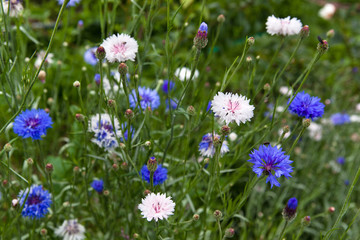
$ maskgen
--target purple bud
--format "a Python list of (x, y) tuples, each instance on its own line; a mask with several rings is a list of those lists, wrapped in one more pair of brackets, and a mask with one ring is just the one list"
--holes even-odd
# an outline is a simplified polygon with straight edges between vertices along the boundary
[(207, 33), (208, 29), (208, 27), (206, 23), (204, 22), (202, 22), (199, 28), (199, 31), (205, 32), (204, 31)]

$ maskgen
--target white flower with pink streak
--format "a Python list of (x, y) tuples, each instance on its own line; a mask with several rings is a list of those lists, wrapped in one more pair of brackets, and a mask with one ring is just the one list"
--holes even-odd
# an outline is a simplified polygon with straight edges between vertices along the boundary
[(113, 35), (104, 40), (101, 46), (104, 47), (106, 54), (106, 59), (110, 62), (112, 63), (117, 61), (118, 62), (124, 62), (128, 60), (133, 61), (135, 61), (136, 54), (138, 51), (138, 45), (137, 41), (133, 38), (126, 34), (122, 33), (122, 34)]
[(175, 204), (171, 199), (171, 197), (166, 197), (166, 194), (154, 193), (149, 193), (143, 200), (142, 198), (142, 203), (138, 205), (138, 209), (141, 210), (141, 214), (143, 215), (143, 218), (146, 218), (148, 222), (154, 219), (157, 222), (159, 218), (161, 220), (166, 219), (171, 215), (173, 215), (175, 208)]
[(214, 98), (212, 102), (212, 110), (216, 116), (217, 116), (227, 124), (228, 124), (234, 121), (238, 126), (240, 123), (244, 123), (250, 120), (253, 116), (254, 106), (250, 104), (250, 100), (243, 96), (238, 94), (226, 93), (219, 92)]

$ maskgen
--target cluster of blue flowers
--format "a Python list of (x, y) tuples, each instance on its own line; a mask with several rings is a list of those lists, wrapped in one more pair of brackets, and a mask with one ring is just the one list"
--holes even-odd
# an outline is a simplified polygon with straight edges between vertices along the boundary
[[(140, 87), (138, 88), (140, 99), (140, 106), (142, 110), (144, 110), (148, 107), (151, 107), (152, 110), (157, 109), (160, 105), (160, 98), (156, 90), (144, 87)], [(134, 88), (132, 91), (132, 92), (129, 97), (130, 103), (130, 107), (132, 108), (136, 108), (137, 102), (138, 102), (136, 92)]]
[[(163, 167), (162, 168), (162, 164), (159, 164), (154, 172), (153, 177), (153, 182), (154, 186), (161, 184), (167, 179), (167, 169)], [(145, 163), (141, 169), (140, 173), (142, 177), (142, 179), (150, 183), (150, 172), (146, 164)]]

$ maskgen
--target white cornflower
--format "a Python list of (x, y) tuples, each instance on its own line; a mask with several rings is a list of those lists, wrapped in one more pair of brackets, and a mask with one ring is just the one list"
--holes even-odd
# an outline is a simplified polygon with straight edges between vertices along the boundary
[[(183, 81), (190, 80), (191, 74), (191, 69), (184, 67), (180, 68), (177, 68), (175, 71), (175, 76), (179, 78), (180, 81)], [(199, 76), (199, 71), (197, 70), (195, 70), (194, 75), (192, 79), (194, 80), (198, 78)]]
[(17, 17), (22, 14), (23, 10), (23, 7), (20, 1), (18, 0), (12, 0), (8, 1), (3, 1), (3, 5), (4, 13), (7, 14), (8, 14), (9, 5), (8, 5), (10, 2), (10, 11), (9, 16), (12, 17)]
[(141, 215), (149, 221), (153, 220), (153, 219), (157, 222), (159, 218), (161, 220), (166, 219), (171, 215), (173, 215), (175, 208), (175, 204), (171, 199), (171, 197), (166, 197), (166, 194), (154, 193), (149, 193), (143, 200), (142, 198), (142, 203), (138, 205), (139, 210), (141, 211)]
[(237, 139), (238, 135), (235, 133), (233, 132), (229, 134), (229, 137), (230, 141), (235, 141)]
[(78, 223), (76, 218), (72, 220), (65, 220), (62, 225), (55, 230), (55, 234), (60, 237), (63, 237), (63, 240), (81, 240), (85, 239), (85, 235), (84, 234), (85, 230), (84, 226)]
[(234, 121), (239, 125), (248, 121), (253, 117), (253, 110), (255, 109), (253, 105), (250, 105), (250, 100), (245, 97), (241, 95), (229, 93), (225, 93), (219, 92), (214, 98), (212, 102), (212, 110), (216, 116), (220, 117), (221, 120), (228, 124)]
[(320, 141), (322, 138), (322, 127), (321, 125), (314, 122), (313, 121), (307, 129), (308, 131), (309, 129), (309, 134), (310, 138), (314, 139), (316, 141)]
[(138, 44), (136, 40), (128, 35), (123, 33), (121, 34), (113, 35), (104, 40), (101, 46), (104, 47), (106, 54), (106, 59), (110, 62), (112, 63), (117, 61), (118, 62), (124, 62), (128, 60), (133, 61), (135, 61), (136, 54), (138, 51)]
[(328, 20), (332, 18), (336, 11), (336, 6), (334, 4), (330, 3), (326, 3), (323, 8), (320, 9), (318, 14), (319, 14), (320, 17), (324, 19)]
[(91, 141), (98, 145), (100, 147), (105, 148), (105, 150), (111, 150), (117, 147), (118, 146), (118, 142), (116, 137), (120, 137), (121, 133), (119, 124), (118, 120), (114, 117), (114, 124), (115, 126), (112, 125), (112, 120), (109, 114), (101, 114), (101, 120), (99, 125), (99, 114), (95, 114), (97, 115), (92, 116), (90, 121), (89, 124), (89, 131), (93, 132), (94, 133), (94, 137)]
[(283, 95), (287, 96), (291, 96), (293, 92), (292, 89), (286, 86), (282, 86), (279, 88), (279, 92)]
[[(39, 68), (43, 58), (45, 57), (45, 53), (47, 53), (43, 50), (41, 50), (38, 54), (37, 52), (37, 57), (35, 62), (34, 65), (37, 68)], [(53, 59), (54, 55), (53, 53), (49, 53), (46, 58), (44, 64), (49, 64), (49, 65), (53, 63), (54, 61)]]
[(289, 15), (287, 18), (277, 18), (273, 15), (267, 18), (266, 27), (268, 33), (272, 35), (281, 35), (285, 36), (290, 35), (294, 35), (298, 34), (301, 30), (302, 29), (302, 25), (301, 21), (296, 18), (291, 18), (291, 20)]

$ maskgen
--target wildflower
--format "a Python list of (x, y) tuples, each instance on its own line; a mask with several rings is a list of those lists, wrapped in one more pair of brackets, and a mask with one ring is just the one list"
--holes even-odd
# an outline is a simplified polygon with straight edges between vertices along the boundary
[(78, 223), (77, 219), (74, 219), (70, 220), (65, 220), (62, 225), (55, 230), (55, 235), (60, 236), (58, 237), (63, 237), (63, 240), (81, 240), (85, 239), (85, 234), (84, 236), (85, 229), (86, 228), (82, 225)]
[(230, 141), (235, 141), (237, 139), (238, 135), (236, 133), (232, 132), (229, 134), (229, 137)]
[(168, 80), (164, 80), (162, 87), (162, 91), (166, 94), (167, 94), (174, 88), (175, 84), (173, 81)]
[[(42, 61), (45, 56), (46, 52), (43, 50), (41, 50), (41, 51), (37, 53), (37, 57), (35, 61), (34, 66), (37, 68), (39, 68)], [(49, 64), (51, 65), (54, 61), (53, 59), (54, 55), (53, 53), (49, 53), (46, 58), (44, 62), (44, 64)]]
[[(213, 157), (216, 151), (216, 149), (214, 145), (214, 141), (218, 141), (220, 140), (220, 136), (221, 135), (208, 133), (203, 136), (202, 140), (199, 145), (199, 149), (200, 153), (203, 157)], [(223, 155), (228, 152), (229, 152), (228, 144), (226, 140), (221, 144), (220, 154)]]
[(47, 113), (42, 109), (33, 109), (31, 110), (26, 110), (16, 117), (14, 121), (13, 127), (14, 133), (15, 133), (23, 138), (27, 138), (30, 137), (34, 140), (40, 140), (42, 136), (46, 135), (47, 128), (51, 128), (53, 123), (51, 118), (48, 113)]
[(344, 113), (336, 113), (332, 115), (331, 116), (330, 118), (333, 125), (342, 125), (348, 123), (350, 123), (350, 116), (348, 114)]
[(323, 8), (320, 9), (318, 13), (320, 17), (326, 20), (328, 20), (332, 18), (336, 11), (336, 6), (334, 4), (330, 3), (326, 3), (323, 7)]
[[(123, 131), (121, 133), (120, 141), (124, 142), (124, 138), (126, 142), (128, 139), (128, 135), (127, 122), (125, 122), (121, 124), (121, 129), (123, 129)], [(130, 124), (130, 128), (131, 138), (133, 138), (135, 131), (135, 130)]]
[(287, 18), (277, 18), (273, 15), (267, 18), (266, 27), (268, 33), (272, 35), (281, 35), (285, 36), (290, 35), (294, 35), (299, 34), (302, 28), (302, 24), (301, 21), (296, 18), (291, 18), (291, 20), (289, 15)]
[(17, 17), (22, 14), (24, 8), (23, 7), (20, 0), (7, 0), (3, 1), (3, 8), (4, 12), (7, 16), (8, 12), (9, 6), (10, 3), (10, 11), (9, 16), (12, 17)]
[[(191, 74), (191, 70), (185, 67), (181, 67), (183, 68), (177, 68), (174, 73), (177, 78), (181, 81), (185, 81), (190, 80)], [(194, 75), (192, 79), (194, 80), (198, 78), (199, 76), (199, 71), (197, 70), (195, 70)]]
[[(300, 117), (309, 118), (313, 120), (320, 117), (324, 114), (324, 109), (325, 105), (319, 101), (321, 100), (321, 99), (317, 97), (312, 97), (308, 94), (303, 91), (303, 92), (297, 94), (294, 99), (291, 103), (289, 107), (289, 111), (294, 114), (296, 114)], [(289, 104), (290, 100), (290, 98), (288, 102)]]
[(311, 222), (311, 217), (309, 216), (304, 216), (306, 217), (302, 218), (301, 222), (302, 226), (309, 226)]
[(89, 122), (89, 131), (93, 132), (94, 133), (94, 137), (91, 141), (99, 146), (99, 147), (104, 148), (108, 151), (113, 149), (118, 146), (118, 142), (117, 141), (116, 136), (121, 136), (121, 133), (119, 124), (118, 120), (114, 117), (114, 126), (113, 127), (112, 120), (109, 114), (101, 114), (101, 120), (99, 123), (99, 114), (95, 114), (97, 115), (92, 116)]
[(337, 163), (341, 165), (344, 165), (345, 163), (345, 158), (343, 157), (338, 157), (337, 159)]
[[(176, 99), (170, 99), (170, 105), (172, 109), (176, 109), (177, 107), (178, 100)], [(166, 110), (170, 109), (169, 108), (169, 100), (164, 101), (166, 102)]]
[(84, 56), (84, 58), (85, 62), (91, 65), (95, 66), (97, 64), (98, 60), (96, 56), (96, 53), (97, 47), (92, 47), (94, 48), (91, 48), (85, 51)]
[(219, 92), (214, 98), (212, 102), (212, 110), (216, 116), (219, 116), (227, 125), (234, 121), (238, 126), (240, 123), (244, 123), (250, 120), (253, 116), (254, 106), (249, 104), (250, 100), (243, 96), (238, 94), (226, 93)]
[[(73, 6), (74, 6), (82, 0), (70, 0), (66, 6), (68, 7)], [(58, 0), (58, 4), (61, 5), (63, 4), (64, 0)]]
[(310, 138), (314, 139), (316, 141), (320, 141), (322, 138), (322, 127), (321, 125), (314, 122), (313, 121), (307, 129), (309, 130), (309, 134)]
[[(153, 177), (153, 182), (154, 186), (161, 184), (167, 179), (167, 169), (163, 167), (162, 168), (162, 164), (159, 164), (154, 172)], [(150, 172), (147, 166), (147, 164), (145, 164), (141, 169), (140, 174), (141, 172), (142, 179), (150, 183), (151, 179), (150, 178)]]
[(286, 153), (282, 151), (282, 149), (275, 146), (273, 147), (269, 144), (268, 146), (264, 145), (260, 145), (259, 150), (254, 150), (248, 155), (252, 158), (248, 161), (254, 164), (252, 168), (259, 178), (263, 174), (268, 175), (266, 182), (270, 182), (272, 189), (273, 185), (280, 187), (280, 183), (276, 180), (283, 175), (287, 178), (291, 177), (290, 173), (293, 171), (290, 164), (294, 161), (289, 160), (290, 156), (283, 154)]
[(110, 62), (112, 63), (117, 61), (120, 62), (124, 62), (128, 60), (133, 61), (135, 61), (136, 54), (138, 51), (138, 44), (136, 40), (128, 35), (123, 33), (121, 34), (113, 35), (104, 40), (101, 46), (104, 47), (106, 54), (106, 59)]
[(83, 20), (79, 20), (77, 24), (77, 27), (80, 29), (82, 29), (84, 25), (84, 24)]
[(138, 205), (139, 211), (140, 209), (142, 216), (148, 220), (146, 221), (150, 221), (154, 219), (156, 222), (160, 219), (161, 220), (166, 219), (171, 215), (173, 215), (175, 208), (175, 204), (171, 199), (171, 197), (166, 197), (166, 194), (154, 193), (149, 193), (143, 200), (142, 198), (142, 203)]
[(104, 183), (102, 179), (98, 180), (93, 180), (93, 183), (92, 181), (91, 186), (96, 192), (101, 193), (103, 192), (104, 187)]
[(43, 83), (45, 83), (46, 77), (46, 72), (42, 70), (39, 72), (38, 79)]
[(207, 36), (208, 27), (206, 23), (204, 22), (202, 22), (198, 30), (197, 34), (194, 39), (194, 45), (197, 49), (201, 50), (201, 49), (206, 47), (208, 41)]
[(18, 195), (20, 206), (24, 206), (21, 213), (23, 217), (36, 218), (38, 219), (43, 217), (48, 213), (48, 209), (52, 203), (51, 196), (51, 195), (48, 191), (43, 189), (42, 185), (33, 185), (29, 188), (31, 189), (22, 190)]
[[(140, 98), (140, 105), (143, 110), (145, 110), (148, 108), (146, 107), (151, 107), (151, 109), (155, 109), (159, 107), (160, 105), (160, 98), (156, 90), (151, 90), (153, 89), (143, 87), (139, 87), (138, 89)], [(129, 97), (130, 103), (130, 107), (135, 108), (137, 104), (137, 97), (135, 89), (133, 89), (132, 92)]]
[(282, 86), (279, 88), (279, 92), (283, 95), (287, 96), (291, 96), (293, 92), (292, 89), (286, 86)]
[(283, 210), (282, 214), (285, 220), (290, 222), (291, 221), (296, 217), (296, 212), (298, 204), (298, 202), (296, 198), (294, 197), (295, 198), (290, 198), (287, 203), (287, 204)]

